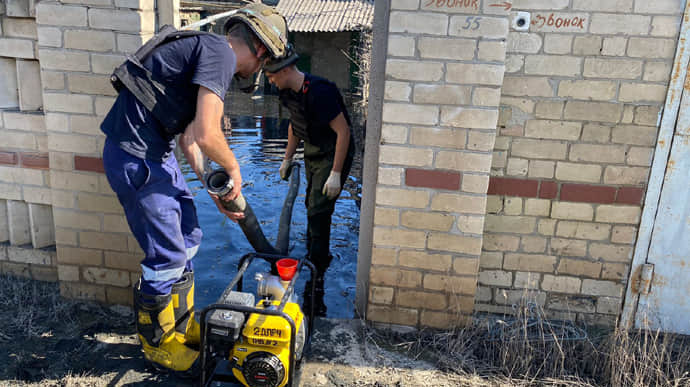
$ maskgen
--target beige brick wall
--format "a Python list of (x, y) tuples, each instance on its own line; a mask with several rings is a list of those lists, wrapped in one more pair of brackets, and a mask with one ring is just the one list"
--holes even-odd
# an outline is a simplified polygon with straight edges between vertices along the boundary
[(499, 111), (500, 89), (503, 80), (508, 20), (504, 14), (486, 14), (479, 1), (462, 3), (460, 7), (451, 8), (432, 2), (416, 0), (396, 0), (391, 3), (382, 130), (373, 236), (373, 249), (367, 318), (377, 322), (417, 326), (449, 327), (465, 324), (472, 312), (477, 284), (488, 181)]
[[(657, 136), (658, 115), (664, 103), (680, 26), (683, 1), (601, 1), (579, 0), (556, 2), (526, 0), (514, 5), (514, 11), (529, 10), (533, 22), (528, 33), (510, 32), (507, 41), (506, 74), (502, 89), (498, 133), (494, 150), (479, 278), (479, 296), (475, 299), (477, 311), (511, 311), (512, 304), (533, 303), (544, 309), (547, 316), (610, 324), (614, 322), (620, 312), (641, 211), (641, 197), (646, 186)], [(550, 25), (548, 18), (582, 20), (577, 27)]]
[(0, 143), (0, 272), (42, 280), (55, 280), (57, 276), (55, 246), (55, 231), (53, 223), (47, 149), (48, 141), (44, 120), (40, 66), (37, 55), (37, 25), (32, 1), (14, 1), (10, 7), (0, 7), (0, 129), (3, 139)]
[[(102, 173), (101, 154), (104, 138), (98, 127), (115, 98), (108, 77), (114, 67), (122, 61), (127, 53), (136, 49), (155, 30), (153, 3), (149, 1), (19, 1), (14, 2), (19, 6), (0, 11), (0, 75), (3, 79), (0, 95), (0, 126), (5, 140), (0, 145), (0, 271), (46, 280), (60, 280), (62, 294), (69, 297), (85, 298), (114, 303), (129, 303), (129, 288), (138, 271), (139, 247), (130, 235), (121, 208)], [(175, 8), (171, 6), (162, 17), (174, 22)]]
[(109, 83), (108, 77), (113, 68), (121, 62), (126, 54), (142, 43), (154, 30), (154, 10), (150, 1), (123, 1), (76, 2), (42, 1), (37, 5), (38, 37), (37, 45), (41, 66), (47, 147), (50, 159), (50, 176), (57, 251), (57, 273), (62, 294), (68, 297), (92, 299), (112, 303), (129, 303), (128, 297), (123, 297), (137, 274), (140, 248), (130, 236), (121, 208), (103, 173), (100, 159), (104, 138), (98, 127), (114, 100), (115, 93)]

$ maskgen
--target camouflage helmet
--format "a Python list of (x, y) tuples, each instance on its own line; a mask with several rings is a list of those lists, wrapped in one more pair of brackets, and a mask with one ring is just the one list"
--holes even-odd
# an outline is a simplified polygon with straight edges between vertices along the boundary
[(224, 26), (224, 32), (227, 34), (230, 29), (237, 23), (243, 23), (256, 35), (266, 48), (271, 58), (277, 58), (285, 56), (288, 39), (287, 35), (288, 33), (287, 24), (284, 17), (277, 12), (275, 8), (259, 3), (253, 3), (243, 8), (239, 9), (236, 13), (229, 17)]

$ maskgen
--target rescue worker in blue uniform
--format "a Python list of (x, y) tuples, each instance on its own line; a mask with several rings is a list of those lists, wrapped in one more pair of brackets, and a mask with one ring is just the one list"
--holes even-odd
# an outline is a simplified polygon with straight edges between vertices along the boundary
[[(316, 316), (326, 316), (326, 307), (324, 300), (324, 276), (333, 258), (329, 251), (331, 220), (336, 201), (348, 176), (352, 164), (354, 149), (350, 128), (351, 122), (342, 97), (336, 85), (326, 79), (307, 73), (299, 71), (295, 64), (299, 56), (289, 44), (285, 57), (267, 61), (264, 69), (269, 81), (278, 87), (280, 103), (290, 111), (290, 122), (288, 128), (288, 141), (284, 157), (279, 170), (282, 179), (289, 178), (289, 168), (293, 160), (299, 141), (304, 142), (304, 159), (307, 184), (305, 203), (307, 210), (307, 246), (308, 258), (314, 263), (317, 272), (314, 279), (316, 297), (312, 300), (309, 296), (305, 298), (305, 311), (313, 305)], [(311, 289), (311, 283), (308, 283), (306, 289)]]
[[(146, 359), (155, 365), (175, 371), (188, 371), (198, 358), (199, 325), (194, 318), (194, 282), (192, 258), (198, 249), (202, 237), (192, 196), (174, 154), (175, 136), (179, 134), (179, 144), (191, 167), (203, 182), (204, 155), (224, 168), (234, 181), (233, 191), (222, 200), (232, 200), (240, 194), (242, 177), (239, 164), (227, 144), (221, 125), (224, 109), (224, 98), (234, 76), (240, 81), (249, 79), (260, 70), (267, 59), (283, 56), (287, 39), (287, 26), (284, 19), (271, 7), (260, 4), (252, 4), (232, 15), (225, 25), (226, 37), (209, 33), (176, 31), (171, 27), (157, 35), (115, 71), (111, 79), (120, 93), (100, 127), (106, 136), (103, 154), (104, 169), (109, 182), (123, 207), (129, 226), (145, 255), (141, 263), (142, 275), (134, 290), (134, 303), (137, 331)], [(212, 197), (219, 211), (234, 220), (242, 219), (243, 214), (225, 211), (218, 197)]]

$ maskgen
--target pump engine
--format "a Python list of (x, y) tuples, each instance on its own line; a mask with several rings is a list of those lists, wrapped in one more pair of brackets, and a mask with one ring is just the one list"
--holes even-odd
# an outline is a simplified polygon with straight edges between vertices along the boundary
[[(201, 329), (202, 337), (201, 348), (202, 386), (230, 386), (238, 383), (247, 387), (275, 387), (292, 386), (297, 366), (301, 360), (308, 337), (311, 332), (312, 311), (308, 319), (304, 314), (294, 295), (294, 287), (299, 270), (303, 264), (308, 266), (313, 274), (313, 266), (308, 261), (289, 259), (291, 268), (287, 269), (278, 264), (279, 276), (261, 273), (256, 274), (258, 302), (254, 294), (241, 291), (243, 275), (248, 265), (259, 254), (249, 254), (242, 259), (238, 273), (216, 304), (210, 305), (201, 312)], [(286, 263), (273, 256), (261, 255), (262, 258), (279, 263)], [(239, 289), (232, 290), (237, 284)]]

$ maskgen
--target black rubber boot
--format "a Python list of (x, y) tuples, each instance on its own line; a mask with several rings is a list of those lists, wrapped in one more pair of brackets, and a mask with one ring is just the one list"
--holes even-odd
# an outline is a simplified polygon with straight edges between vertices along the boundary
[[(305, 285), (304, 308), (304, 313), (310, 314), (313, 305), (314, 310), (314, 317), (326, 317), (327, 309), (324, 299), (325, 294), (323, 277), (319, 277), (315, 279), (309, 279)], [(311, 293), (312, 285), (315, 285), (313, 299)]]
[[(305, 286), (305, 312), (309, 313), (312, 303), (314, 307), (314, 316), (319, 317), (325, 317), (326, 315), (327, 309), (324, 298), (325, 294), (325, 275), (332, 260), (333, 256), (329, 254), (321, 257), (311, 256), (307, 258), (314, 264), (316, 271), (313, 277), (308, 280)], [(314, 296), (312, 300), (311, 295), (312, 283), (314, 286)]]

